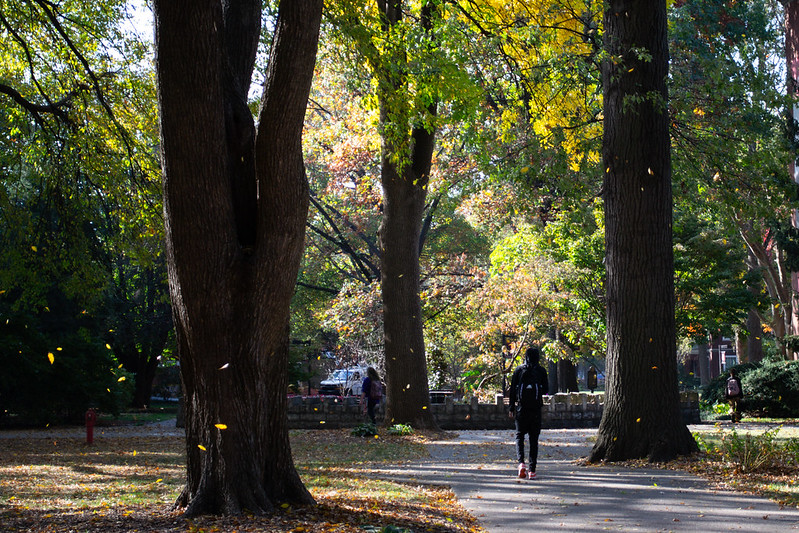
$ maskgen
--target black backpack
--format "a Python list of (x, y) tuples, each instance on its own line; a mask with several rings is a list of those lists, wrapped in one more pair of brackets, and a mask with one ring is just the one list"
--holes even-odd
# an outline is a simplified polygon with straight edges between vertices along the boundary
[(529, 367), (525, 366), (522, 371), (517, 386), (516, 395), (519, 411), (525, 411), (542, 406), (543, 393), (540, 381), (540, 372), (538, 372), (538, 367)]

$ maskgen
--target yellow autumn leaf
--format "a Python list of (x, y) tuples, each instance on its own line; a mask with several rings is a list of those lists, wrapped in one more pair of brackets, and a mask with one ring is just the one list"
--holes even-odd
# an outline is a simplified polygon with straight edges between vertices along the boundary
[(54, 362), (54, 354), (51, 352), (50, 352), (47, 354), (50, 364), (53, 364)]
[(106, 343), (106, 348), (110, 350), (111, 348), (110, 344)]
[(118, 367), (118, 369), (121, 369), (123, 366), (123, 364), (119, 364)]
[(127, 377), (123, 376), (118, 379), (118, 382), (121, 382), (126, 380), (126, 378)]
[(160, 478), (156, 480), (155, 483), (160, 483), (164, 480), (161, 478)]
[(635, 422), (640, 423), (641, 419), (640, 417), (635, 420), (637, 421)]
[(37, 247), (35, 246), (31, 246), (31, 250), (34, 252), (37, 252)]
[(137, 455), (137, 451), (135, 450), (133, 450), (132, 455), (135, 457)]
[(214, 425), (216, 426), (215, 427), (220, 430), (224, 430), (228, 428), (227, 427), (225, 424), (219, 423)]
[(56, 350), (59, 351), (63, 351), (63, 348), (61, 347), (57, 347)]

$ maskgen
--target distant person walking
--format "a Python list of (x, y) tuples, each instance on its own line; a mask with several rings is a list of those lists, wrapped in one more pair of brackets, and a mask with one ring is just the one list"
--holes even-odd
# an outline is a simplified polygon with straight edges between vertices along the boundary
[[(543, 396), (548, 393), (548, 378), (547, 373), (539, 363), (540, 354), (537, 347), (529, 347), (525, 353), (525, 363), (517, 368), (513, 374), (510, 387), (509, 415), (515, 419), (516, 435), (516, 452), (518, 464), (518, 478), (536, 479), (536, 474), (538, 447), (538, 440), (541, 429), (541, 409), (543, 402)], [(530, 444), (529, 463), (524, 462), (525, 435), (529, 435)]]
[(377, 372), (373, 367), (368, 367), (366, 372), (367, 376), (363, 379), (361, 396), (362, 398), (362, 405), (365, 401), (364, 409), (372, 423), (376, 423), (375, 409), (382, 399), (383, 393), (383, 385)]
[(732, 420), (733, 423), (740, 422), (742, 418), (740, 402), (743, 396), (743, 391), (741, 382), (738, 377), (736, 368), (729, 369), (730, 376), (727, 380), (725, 390), (725, 396), (731, 408)]

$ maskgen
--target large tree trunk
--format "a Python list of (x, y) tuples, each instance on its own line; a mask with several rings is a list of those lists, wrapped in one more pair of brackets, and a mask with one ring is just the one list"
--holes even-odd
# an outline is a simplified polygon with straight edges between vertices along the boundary
[(156, 0), (156, 61), (161, 119), (165, 216), (170, 287), (186, 409), (187, 483), (178, 501), (188, 515), (261, 513), (273, 510), (278, 502), (313, 503), (294, 468), (289, 444), (286, 413), (289, 307), (301, 256), (308, 203), (308, 188), (302, 161), (301, 132), (314, 67), (322, 0), (281, 1), (264, 88), (257, 134), (246, 103), (260, 32), (261, 0), (199, 1)]
[(613, 0), (605, 10), (605, 45), (610, 56), (603, 65), (604, 113), (603, 165), (605, 173), (604, 194), (606, 218), (607, 320), (608, 333), (607, 376), (605, 406), (597, 441), (590, 456), (590, 461), (647, 458), (651, 461), (662, 461), (695, 451), (697, 446), (681, 417), (676, 362), (673, 274), (671, 174), (666, 82), (668, 63), (667, 25), (665, 0), (650, 2)]
[[(785, 38), (786, 60), (787, 86), (789, 96), (796, 97), (799, 92), (799, 0), (782, 0), (785, 7)], [(799, 273), (791, 272), (792, 304), (790, 322), (790, 327), (786, 333), (792, 335), (799, 334)], [(795, 102), (789, 114), (792, 124), (787, 130), (796, 134), (795, 127), (799, 118), (799, 108)], [(799, 172), (795, 157), (790, 166), (790, 170), (795, 182), (799, 183)], [(799, 227), (799, 214), (795, 209), (790, 217), (793, 227)], [(799, 359), (799, 352), (793, 352), (791, 355), (793, 359)], [(790, 140), (795, 143), (795, 138)]]
[[(383, 218), (380, 231), (381, 247), (381, 284), (384, 312), (384, 334), (387, 395), (385, 419), (387, 423), (406, 423), (418, 428), (435, 427), (430, 408), (420, 292), (420, 238), (435, 137), (435, 130), (403, 123), (411, 120), (407, 109), (406, 80), (407, 58), (399, 46), (393, 53), (389, 50), (383, 60), (391, 67), (378, 72), (379, 94), (383, 143), (381, 178), (383, 190)], [(401, 21), (402, 12), (400, 0), (386, 2), (382, 15), (386, 34)], [(422, 9), (421, 23), (428, 31), (432, 13), (429, 5)], [(434, 102), (427, 111), (434, 116), (437, 109)]]

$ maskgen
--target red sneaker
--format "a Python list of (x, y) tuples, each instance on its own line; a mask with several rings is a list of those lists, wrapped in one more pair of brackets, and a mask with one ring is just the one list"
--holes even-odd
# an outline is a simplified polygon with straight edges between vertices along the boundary
[(518, 472), (518, 477), (522, 479), (523, 479), (527, 477), (527, 471), (526, 464), (524, 463), (519, 463)]
[(536, 479), (536, 473), (537, 472), (529, 471), (527, 475), (527, 478), (531, 480)]

